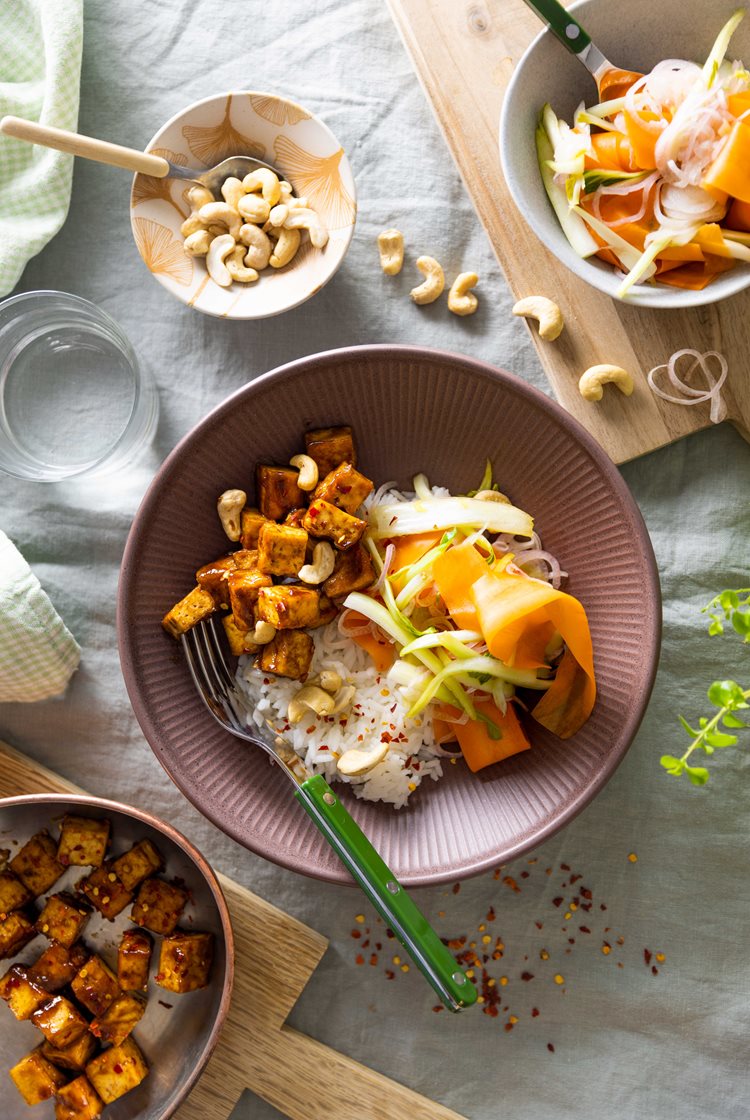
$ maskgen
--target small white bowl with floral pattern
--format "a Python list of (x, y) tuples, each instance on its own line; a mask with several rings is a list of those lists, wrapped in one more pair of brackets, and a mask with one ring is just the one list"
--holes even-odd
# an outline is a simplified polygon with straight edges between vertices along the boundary
[(330, 235), (324, 249), (313, 248), (306, 235), (293, 259), (283, 269), (266, 268), (253, 284), (234, 283), (228, 288), (219, 287), (208, 274), (204, 259), (187, 255), (180, 228), (191, 210), (186, 194), (192, 185), (190, 181), (135, 175), (131, 195), (131, 223), (136, 246), (146, 266), (162, 286), (188, 306), (214, 316), (238, 320), (269, 317), (298, 306), (322, 288), (338, 269), (350, 244), (356, 219), (356, 189), (347, 156), (327, 125), (298, 104), (278, 95), (242, 91), (216, 95), (191, 105), (173, 117), (155, 135), (146, 149), (180, 165), (195, 167), (198, 174), (232, 155), (250, 155), (277, 167), (299, 196), (306, 196)]

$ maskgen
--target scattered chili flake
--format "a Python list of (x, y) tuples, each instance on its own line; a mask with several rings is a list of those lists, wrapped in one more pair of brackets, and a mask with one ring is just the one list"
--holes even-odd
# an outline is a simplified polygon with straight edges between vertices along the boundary
[(581, 887), (579, 891), (580, 895), (584, 898), (588, 900), (592, 900), (592, 891), (585, 887)]
[(443, 1011), (444, 1009), (443, 1005), (434, 1005), (432, 1008), (433, 1012), (437, 1013)]
[(360, 930), (354, 928), (351, 932), (351, 937), (357, 939), (361, 938), (362, 935)]
[(557, 897), (552, 900), (552, 904), (556, 907), (559, 908), (564, 900), (562, 897)]
[(540, 1013), (538, 1008), (534, 1007), (531, 1011), (531, 1016), (534, 1017), (538, 1017)]
[(535, 921), (535, 925), (537, 929), (541, 930), (543, 927), (543, 923), (539, 921)]
[(487, 922), (495, 921), (496, 915), (494, 908), (490, 907), (487, 912), (486, 917)]
[(358, 965), (364, 965), (365, 961), (364, 957), (362, 954), (358, 954), (355, 958), (355, 963)]
[(120, 1063), (116, 1063), (113, 1067), (114, 1073), (118, 1075), (122, 1075), (123, 1071), (123, 1067)]
[(525, 971), (521, 973), (521, 978), (523, 982), (528, 982), (534, 979), (534, 974), (529, 972)]
[(370, 957), (369, 962), (370, 966), (376, 966), (378, 962), (378, 957), (377, 953), (372, 953)]
[(561, 863), (560, 865), (560, 869), (565, 871), (569, 871), (571, 870), (570, 866), (566, 863)]
[(529, 878), (530, 873), (529, 872), (524, 870), (525, 871), (521, 872), (520, 876), (523, 880)]
[(548, 951), (544, 948), (540, 950), (539, 956), (543, 960), (548, 960), (550, 955)]
[(652, 954), (650, 950), (644, 947), (643, 953), (646, 966), (650, 965), (652, 957)]
[(504, 876), (503, 883), (511, 889), (515, 893), (520, 893), (520, 888), (514, 878), (510, 876)]
[(458, 882), (454, 884), (453, 883), (452, 892), (454, 894), (458, 894), (461, 888), (461, 884), (462, 883)]
[(388, 980), (392, 980), (395, 978), (395, 974), (396, 973), (391, 970), (387, 969), (385, 971), (385, 975)]
[(551, 1043), (547, 1043), (547, 1048), (549, 1052), (553, 1053), (555, 1052), (555, 1048), (553, 1044)]

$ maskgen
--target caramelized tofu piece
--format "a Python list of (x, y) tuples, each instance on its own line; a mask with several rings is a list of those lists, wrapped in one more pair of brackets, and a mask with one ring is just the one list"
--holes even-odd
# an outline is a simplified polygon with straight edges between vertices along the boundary
[(259, 668), (263, 672), (299, 680), (304, 679), (308, 674), (313, 657), (314, 645), (310, 635), (300, 630), (280, 630), (270, 642), (263, 646), (259, 660)]
[(376, 576), (371, 557), (367, 551), (361, 544), (351, 550), (337, 555), (333, 573), (322, 585), (326, 595), (333, 599), (345, 596), (352, 592), (365, 590), (375, 582)]
[(301, 567), (305, 564), (308, 535), (304, 529), (268, 522), (261, 527), (258, 543), (258, 569), (265, 574), (281, 577), (292, 577), (297, 575)]
[(107, 1050), (86, 1065), (86, 1075), (105, 1104), (113, 1102), (141, 1083), (148, 1074), (148, 1067), (142, 1053), (133, 1039), (129, 1036), (124, 1042)]
[(55, 995), (45, 1004), (34, 1012), (31, 1017), (32, 1022), (39, 1028), (48, 1042), (61, 1049), (68, 1047), (88, 1031), (88, 1022), (71, 1001), (60, 995)]
[(91, 955), (72, 980), (71, 989), (77, 1000), (94, 1016), (101, 1016), (120, 993), (118, 980), (114, 973), (100, 957)]
[(356, 457), (351, 426), (341, 426), (313, 430), (305, 434), (306, 453), (315, 460), (319, 470), (319, 478), (323, 479), (342, 463), (349, 463), (356, 466)]
[(326, 501), (340, 509), (351, 514), (355, 513), (365, 499), (374, 489), (373, 482), (355, 469), (348, 461), (341, 464), (328, 474), (317, 487), (314, 493), (314, 498)]
[(154, 878), (143, 883), (131, 912), (131, 920), (136, 924), (146, 928), (157, 934), (166, 935), (171, 934), (176, 926), (189, 897), (188, 892), (178, 885)]
[(10, 1076), (19, 1092), (30, 1107), (52, 1098), (58, 1090), (64, 1086), (67, 1079), (65, 1074), (53, 1066), (41, 1053), (41, 1047), (37, 1047), (9, 1070)]
[(241, 527), (240, 542), (244, 550), (252, 550), (257, 549), (259, 532), (261, 527), (268, 519), (257, 509), (250, 507), (245, 507), (242, 511), (240, 517)]
[(222, 617), (222, 623), (232, 655), (238, 657), (250, 653), (255, 653), (259, 650), (260, 646), (252, 640), (252, 631), (239, 628), (233, 614)]
[(86, 1076), (81, 1075), (58, 1091), (55, 1104), (55, 1120), (98, 1120), (102, 1113), (104, 1107), (104, 1103)]
[(47, 991), (56, 992), (69, 984), (90, 955), (82, 945), (74, 945), (69, 948), (55, 942), (45, 950), (28, 970), (28, 976), (31, 981)]
[(91, 1033), (105, 1045), (109, 1044), (118, 1045), (126, 1039), (143, 1016), (147, 1005), (145, 1000), (142, 996), (127, 992), (119, 995), (114, 999), (105, 1012), (91, 1023), (90, 1028)]
[(161, 987), (178, 994), (185, 993), (207, 987), (213, 958), (213, 934), (204, 932), (188, 932), (178, 931), (162, 941), (158, 971), (155, 980)]
[(166, 631), (178, 640), (182, 633), (186, 632), (213, 613), (216, 607), (213, 595), (207, 590), (201, 586), (197, 586), (170, 609), (162, 620), (162, 625)]
[(334, 619), (337, 615), (339, 610), (338, 606), (334, 603), (324, 594), (319, 592), (318, 609), (315, 619), (308, 624), (308, 629), (316, 628), (320, 626), (326, 625)]
[(260, 513), (266, 518), (272, 521), (283, 521), (288, 513), (306, 504), (306, 494), (297, 485), (298, 472), (292, 468), (258, 465), (256, 472), (256, 482)]
[(110, 835), (110, 822), (107, 818), (97, 819), (67, 815), (63, 819), (61, 835), (58, 846), (57, 857), (62, 866), (83, 866), (100, 867), (105, 857)]
[(282, 585), (262, 589), (258, 597), (257, 610), (258, 618), (275, 626), (278, 630), (301, 629), (311, 625), (318, 616), (319, 604), (319, 591), (315, 588)]
[(153, 948), (153, 940), (150, 935), (142, 930), (129, 929), (124, 932), (120, 943), (118, 955), (118, 979), (120, 987), (123, 991), (146, 991), (148, 987), (150, 965)]
[(17, 1020), (28, 1020), (39, 1007), (50, 999), (50, 993), (46, 991), (29, 979), (28, 972), (23, 966), (15, 965), (10, 968), (0, 980), (0, 996), (8, 1005), (11, 1011)]
[(234, 554), (229, 554), (199, 568), (196, 574), (196, 580), (199, 587), (210, 593), (217, 608), (228, 607), (229, 595), (227, 580), (228, 573), (236, 567)]
[(302, 524), (312, 536), (329, 539), (337, 549), (344, 551), (354, 547), (360, 540), (367, 526), (366, 522), (338, 508), (327, 501), (316, 499), (310, 504)]
[(4, 917), (0, 916), (0, 959), (13, 957), (30, 941), (36, 936), (37, 930), (28, 917), (21, 911), (14, 911)]
[(91, 911), (87, 905), (65, 892), (61, 892), (48, 898), (35, 924), (36, 931), (46, 936), (49, 940), (58, 942), (69, 949), (81, 935), (90, 917)]
[(34, 898), (31, 892), (17, 876), (10, 870), (0, 872), (0, 914), (7, 914), (24, 906)]
[(134, 891), (147, 878), (156, 873), (163, 867), (163, 858), (154, 844), (148, 839), (143, 839), (122, 855), (112, 861), (112, 869), (127, 891)]
[(42, 1055), (57, 1066), (74, 1071), (82, 1071), (97, 1051), (98, 1045), (93, 1035), (88, 1030), (68, 1047), (60, 1048), (46, 1041), (42, 1045)]
[(64, 872), (65, 868), (57, 860), (57, 843), (45, 829), (33, 836), (18, 852), (9, 864), (10, 868), (26, 886), (33, 896), (37, 897), (47, 892)]
[(258, 552), (257, 547), (250, 549), (239, 549), (233, 554), (234, 566), (239, 569), (257, 569)]
[(133, 896), (132, 892), (126, 889), (114, 871), (111, 863), (107, 862), (75, 886), (104, 917), (112, 922), (132, 900)]
[(255, 626), (255, 607), (261, 589), (272, 586), (272, 578), (260, 572), (256, 569), (239, 569), (230, 573), (228, 579), (231, 607), (237, 629), (252, 630)]

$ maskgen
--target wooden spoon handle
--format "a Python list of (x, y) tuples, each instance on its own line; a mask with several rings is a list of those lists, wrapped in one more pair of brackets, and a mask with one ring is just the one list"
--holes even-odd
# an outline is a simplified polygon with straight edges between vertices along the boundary
[(21, 140), (66, 152), (92, 160), (148, 175), (163, 178), (169, 174), (169, 164), (164, 158), (90, 137), (47, 126), (12, 116), (7, 116), (0, 120), (0, 132)]

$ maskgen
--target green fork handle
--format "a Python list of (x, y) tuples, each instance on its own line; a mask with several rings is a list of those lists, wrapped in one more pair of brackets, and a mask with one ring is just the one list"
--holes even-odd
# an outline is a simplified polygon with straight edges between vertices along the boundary
[(477, 990), (380, 856), (321, 775), (317, 775), (302, 782), (295, 795), (327, 841), (436, 992), (445, 1006), (454, 1012), (473, 1005), (477, 999)]
[(591, 39), (585, 30), (565, 8), (558, 0), (526, 0), (527, 5), (545, 22), (556, 37), (574, 54), (581, 55), (591, 46)]

